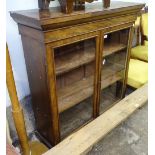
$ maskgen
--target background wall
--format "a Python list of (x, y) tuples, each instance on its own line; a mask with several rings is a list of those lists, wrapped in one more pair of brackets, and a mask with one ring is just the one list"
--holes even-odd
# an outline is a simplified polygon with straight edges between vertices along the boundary
[[(26, 96), (30, 94), (29, 86), (26, 69), (23, 52), (21, 40), (20, 36), (18, 33), (18, 29), (17, 25), (10, 16), (9, 11), (22, 10), (33, 9), (38, 8), (38, 0), (7, 0), (6, 3), (6, 22), (7, 20), (6, 27), (6, 37), (11, 59), (14, 75), (15, 80), (16, 84), (17, 91), (19, 99), (20, 100)], [(119, 0), (117, 1), (139, 2), (143, 2), (147, 4), (148, 0)], [(8, 93), (8, 90), (6, 93), (6, 102), (7, 100), (6, 106), (8, 106), (10, 105), (10, 101)], [(51, 1), (50, 6), (58, 6), (59, 4), (57, 0), (53, 1)], [(97, 0), (100, 1), (102, 0)]]
[[(29, 86), (26, 69), (25, 62), (24, 58), (22, 45), (21, 40), (21, 38), (18, 32), (18, 28), (16, 23), (15, 22), (11, 17), (9, 11), (22, 10), (33, 9), (38, 8), (38, 0), (7, 0), (6, 5), (6, 38), (10, 54), (14, 75), (17, 91), (19, 99), (20, 100), (26, 96), (30, 94)], [(8, 106), (10, 105), (10, 101), (7, 89), (6, 92), (6, 106)], [(59, 5), (58, 1), (52, 1), (50, 4), (50, 6), (55, 6)]]

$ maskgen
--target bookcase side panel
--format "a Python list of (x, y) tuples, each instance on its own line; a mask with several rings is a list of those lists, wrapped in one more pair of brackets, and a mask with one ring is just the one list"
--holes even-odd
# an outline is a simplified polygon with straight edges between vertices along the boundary
[(53, 143), (52, 126), (52, 118), (50, 108), (50, 104), (49, 93), (47, 83), (46, 67), (45, 63), (46, 59), (45, 55), (46, 51), (45, 50), (44, 43), (29, 37), (21, 34), (21, 36), (24, 52), (25, 61), (28, 75), (29, 83), (32, 99), (32, 105), (34, 113), (37, 133), (42, 137), (48, 141), (46, 142), (51, 144)]

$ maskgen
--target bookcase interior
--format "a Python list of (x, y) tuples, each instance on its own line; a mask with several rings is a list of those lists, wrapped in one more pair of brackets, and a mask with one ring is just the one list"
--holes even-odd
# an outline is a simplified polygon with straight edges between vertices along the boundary
[[(67, 131), (67, 129), (65, 133), (65, 128), (62, 124), (63, 119), (69, 116), (65, 116), (66, 110), (71, 112), (73, 110), (77, 107), (84, 103), (89, 102), (86, 109), (83, 109), (87, 115), (89, 112), (89, 119), (85, 119), (86, 121), (78, 120), (82, 123), (86, 122), (85, 123), (92, 118), (92, 111), (94, 87), (95, 64), (96, 58), (95, 60), (96, 54), (96, 42), (95, 38), (89, 39), (70, 44), (55, 48), (54, 52), (55, 60), (56, 82), (58, 101), (58, 108), (60, 115), (60, 126), (62, 126), (62, 137), (73, 131)], [(101, 98), (102, 104), (100, 104), (100, 113), (101, 113), (108, 108), (108, 104), (106, 108), (106, 101), (104, 98), (104, 96), (107, 100), (109, 96), (106, 90), (111, 93), (112, 101), (111, 99), (110, 105), (120, 99), (120, 94), (119, 96), (117, 91), (121, 92), (120, 91), (121, 87), (117, 88), (122, 84), (119, 83), (123, 83), (125, 68), (127, 52), (128, 36), (128, 29), (124, 29), (126, 30), (122, 30), (106, 34), (103, 37), (104, 41), (102, 55), (101, 86), (101, 94), (103, 94)], [(81, 126), (80, 123), (76, 123), (77, 125)], [(110, 90), (112, 86), (113, 91)], [(114, 90), (116, 91), (114, 94)], [(72, 118), (70, 121), (74, 119)]]

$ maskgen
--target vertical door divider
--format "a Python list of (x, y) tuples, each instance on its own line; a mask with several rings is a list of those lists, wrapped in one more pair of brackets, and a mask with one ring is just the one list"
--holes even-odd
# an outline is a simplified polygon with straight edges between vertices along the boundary
[(133, 27), (134, 26), (130, 27), (128, 39), (127, 52), (127, 54), (125, 64), (125, 68), (124, 77), (122, 89), (121, 96), (121, 98), (124, 98), (125, 97), (126, 89), (127, 82), (128, 76), (129, 65), (131, 52), (132, 45), (133, 35)]
[(95, 118), (99, 116), (99, 111), (100, 101), (100, 97), (101, 81), (101, 70), (102, 58), (103, 42), (102, 32), (99, 31), (99, 35), (96, 38), (96, 61), (95, 72), (94, 87), (94, 100), (93, 105), (94, 103), (93, 110), (93, 118)]

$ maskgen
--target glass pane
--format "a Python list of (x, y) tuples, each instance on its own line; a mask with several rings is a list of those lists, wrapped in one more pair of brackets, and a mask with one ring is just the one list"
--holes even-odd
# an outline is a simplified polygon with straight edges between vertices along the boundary
[(93, 98), (92, 96), (90, 97), (89, 98), (85, 100), (80, 102), (80, 103), (65, 111), (60, 114), (60, 121), (61, 133), (61, 137), (64, 138), (70, 134), (74, 131), (75, 131), (87, 123), (92, 120), (92, 104)]
[(90, 39), (63, 46), (55, 49), (54, 52), (55, 57), (56, 77), (56, 81), (58, 96), (58, 104), (60, 116), (60, 120), (61, 136), (63, 138), (70, 134), (72, 132), (86, 123), (92, 118), (93, 102), (94, 79), (95, 67), (95, 59), (96, 45), (95, 38), (91, 39)]
[(120, 100), (122, 96), (122, 91), (123, 81), (125, 77), (125, 71), (127, 52), (128, 36), (129, 30), (127, 29), (123, 30), (117, 31), (116, 32), (110, 33), (104, 36), (104, 40), (103, 55), (102, 62), (101, 81), (101, 98), (100, 109), (100, 113), (102, 113)]

